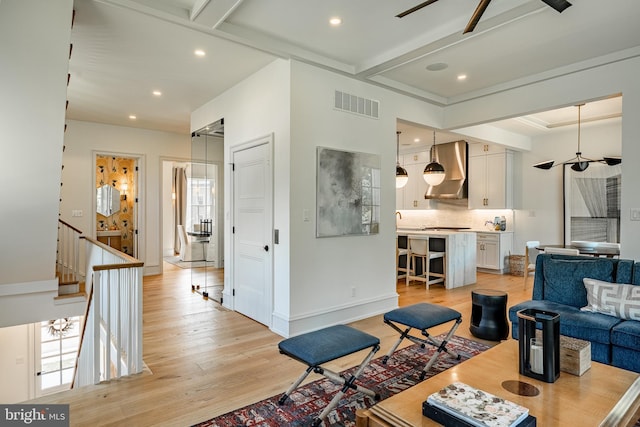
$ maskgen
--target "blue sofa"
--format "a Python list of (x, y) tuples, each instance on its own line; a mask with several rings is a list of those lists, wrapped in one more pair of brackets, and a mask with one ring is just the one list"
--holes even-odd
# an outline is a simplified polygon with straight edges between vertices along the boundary
[[(624, 319), (616, 316), (581, 310), (582, 307), (588, 306), (587, 291), (582, 279), (587, 278), (618, 284), (640, 285), (640, 263), (631, 260), (545, 254), (541, 254), (537, 257), (532, 299), (510, 307), (509, 318), (512, 324), (512, 338), (518, 339), (518, 322), (517, 311), (524, 309), (536, 309), (554, 312), (560, 314), (560, 334), (591, 342), (592, 360), (640, 373), (640, 321)], [(635, 289), (625, 285), (626, 289)]]

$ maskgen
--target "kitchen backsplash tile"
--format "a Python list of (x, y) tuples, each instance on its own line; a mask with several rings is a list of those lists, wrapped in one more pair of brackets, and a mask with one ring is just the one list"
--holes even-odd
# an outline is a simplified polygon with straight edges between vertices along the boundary
[[(494, 218), (504, 216), (506, 219), (506, 231), (513, 231), (514, 211), (505, 209), (495, 210), (462, 210), (434, 209), (432, 210), (403, 210), (399, 211), (402, 216), (396, 215), (396, 221), (397, 227), (430, 227), (434, 226), (449, 227), (469, 227), (474, 230), (494, 230), (493, 224)], [(486, 224), (488, 221), (492, 225)]]

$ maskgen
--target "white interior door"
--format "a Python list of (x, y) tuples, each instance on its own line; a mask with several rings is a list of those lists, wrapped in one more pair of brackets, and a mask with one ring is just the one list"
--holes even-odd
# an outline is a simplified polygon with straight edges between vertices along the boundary
[(250, 147), (233, 151), (233, 221), (232, 225), (233, 241), (233, 274), (234, 306), (235, 310), (267, 326), (271, 326), (272, 298), (272, 197), (271, 140), (270, 136)]

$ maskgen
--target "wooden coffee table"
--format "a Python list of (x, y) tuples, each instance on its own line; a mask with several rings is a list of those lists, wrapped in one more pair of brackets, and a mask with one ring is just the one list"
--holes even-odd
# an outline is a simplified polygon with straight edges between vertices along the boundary
[[(598, 426), (604, 420), (608, 420), (601, 425), (624, 426), (636, 415), (640, 401), (639, 393), (640, 381), (639, 374), (592, 361), (591, 368), (580, 377), (563, 372), (555, 383), (547, 383), (519, 374), (518, 357), (518, 341), (510, 339), (409, 389), (395, 395), (358, 414), (357, 427), (420, 426), (435, 426), (440, 425), (422, 415), (422, 404), (429, 395), (454, 382), (459, 381), (491, 393), (529, 408), (530, 414), (536, 417), (538, 426)], [(540, 392), (536, 396), (522, 396), (506, 390), (503, 386), (504, 381), (517, 381), (529, 384)]]

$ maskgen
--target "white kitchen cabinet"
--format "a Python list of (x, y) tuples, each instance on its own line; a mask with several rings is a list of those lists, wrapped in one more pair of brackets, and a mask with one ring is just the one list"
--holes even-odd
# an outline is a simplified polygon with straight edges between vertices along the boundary
[(477, 268), (481, 269), (484, 271), (502, 274), (508, 265), (507, 259), (513, 248), (513, 232), (478, 232), (476, 239)]
[(427, 185), (423, 178), (423, 172), (425, 167), (430, 161), (429, 152), (423, 152), (407, 154), (402, 156), (403, 161), (401, 162), (407, 171), (409, 179), (406, 185), (401, 189), (397, 189), (396, 202), (396, 209), (425, 209), (429, 207), (429, 202), (423, 197), (427, 189)]
[(468, 201), (470, 209), (508, 209), (513, 208), (513, 152), (487, 144), (470, 144), (468, 180)]

